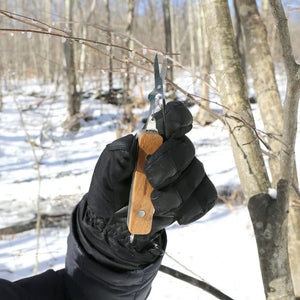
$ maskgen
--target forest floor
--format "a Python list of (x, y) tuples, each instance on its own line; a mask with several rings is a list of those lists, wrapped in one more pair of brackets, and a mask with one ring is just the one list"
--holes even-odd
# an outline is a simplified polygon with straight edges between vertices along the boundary
[[(31, 83), (18, 83), (9, 90), (3, 90), (3, 110), (0, 114), (0, 182), (1, 187), (0, 202), (0, 277), (13, 280), (32, 275), (35, 259), (35, 229), (7, 235), (2, 228), (12, 228), (17, 225), (27, 224), (35, 220), (39, 181), (37, 169), (32, 149), (34, 149), (38, 162), (41, 178), (41, 213), (46, 216), (69, 215), (74, 206), (88, 189), (93, 169), (100, 154), (106, 145), (115, 139), (118, 120), (124, 112), (116, 106), (94, 99), (92, 92), (82, 101), (82, 111), (86, 119), (81, 121), (81, 130), (76, 134), (70, 134), (62, 128), (66, 112), (63, 91), (56, 91), (54, 86)], [(197, 278), (201, 278), (235, 299), (242, 300), (263, 300), (264, 295), (254, 234), (248, 212), (240, 192), (240, 184), (231, 149), (227, 130), (219, 120), (203, 128), (195, 122), (193, 129), (188, 135), (195, 145), (197, 157), (203, 162), (208, 175), (215, 185), (224, 202), (220, 202), (204, 217), (191, 225), (181, 227), (175, 224), (168, 228), (168, 245), (163, 264), (179, 270)], [(40, 243), (39, 260), (39, 273), (49, 268), (58, 269), (64, 266), (68, 227), (42, 228)], [(160, 272), (153, 284), (153, 289), (149, 299), (179, 299), (216, 299), (203, 291)], [(257, 105), (252, 104), (257, 127), (263, 129)], [(146, 116), (147, 107), (133, 110), (139, 120)], [(193, 116), (197, 114), (199, 108), (195, 105), (190, 107)], [(300, 153), (299, 126), (296, 153)], [(214, 104), (212, 108), (220, 113), (220, 105)], [(26, 133), (30, 137), (31, 143), (26, 142)], [(182, 85), (190, 85), (183, 80), (179, 80)], [(24, 121), (23, 127), (20, 121), (20, 115)]]

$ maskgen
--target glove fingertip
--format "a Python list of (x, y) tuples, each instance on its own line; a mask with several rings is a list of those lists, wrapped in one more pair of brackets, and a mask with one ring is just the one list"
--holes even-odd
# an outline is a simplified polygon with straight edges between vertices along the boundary
[(192, 129), (193, 119), (192, 115), (188, 108), (180, 101), (172, 101), (167, 104), (165, 110), (166, 122), (164, 125), (163, 114), (162, 110), (154, 114), (154, 118), (156, 119), (156, 125), (159, 133), (163, 135), (168, 139), (171, 137), (181, 137)]
[(130, 134), (128, 135), (127, 135), (118, 139), (107, 145), (108, 150), (121, 150), (130, 152), (134, 143), (135, 143), (136, 137), (131, 134)]

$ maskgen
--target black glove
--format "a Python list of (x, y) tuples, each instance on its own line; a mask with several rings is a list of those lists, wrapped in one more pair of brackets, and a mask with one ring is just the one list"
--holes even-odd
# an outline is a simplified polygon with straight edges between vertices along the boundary
[[(164, 134), (164, 143), (153, 155), (146, 157), (145, 172), (151, 184), (154, 188), (151, 197), (155, 210), (151, 234), (144, 236), (137, 236), (133, 245), (129, 244), (129, 234), (126, 223), (127, 209), (133, 173), (135, 166), (137, 154), (137, 139), (133, 135), (129, 135), (115, 141), (107, 146), (101, 155), (96, 165), (87, 198), (87, 205), (85, 215), (88, 224), (113, 237), (109, 242), (109, 238), (104, 236), (100, 238), (112, 244), (115, 249), (117, 243), (127, 248), (135, 247), (139, 252), (143, 252), (143, 257), (138, 258), (146, 264), (150, 260), (145, 253), (150, 251), (154, 255), (151, 259), (157, 255), (154, 250), (158, 248), (157, 244), (162, 244), (166, 242), (161, 240), (161, 230), (176, 221), (180, 224), (187, 224), (196, 220), (205, 214), (214, 204), (217, 198), (217, 194), (213, 185), (206, 175), (202, 163), (195, 158), (195, 150), (193, 144), (185, 135), (192, 127), (192, 115), (182, 102), (171, 102), (166, 105), (166, 131), (163, 130), (163, 116), (161, 111), (154, 115), (159, 133)], [(103, 242), (98, 250), (108, 255), (111, 250), (103, 249)], [(95, 233), (90, 239), (99, 238), (99, 234)], [(123, 262), (129, 257), (122, 257)]]
[[(213, 185), (206, 175), (202, 163), (195, 158), (195, 150), (193, 144), (185, 135), (192, 127), (192, 116), (183, 103), (177, 101), (168, 103), (166, 107), (166, 134), (163, 145), (152, 155), (147, 156), (145, 170), (147, 177), (154, 189), (151, 196), (155, 210), (152, 234), (176, 221), (182, 224), (187, 224), (196, 220), (205, 214), (214, 204), (217, 197), (216, 191)], [(136, 137), (129, 135), (108, 145), (102, 154), (96, 166), (88, 195), (88, 204), (98, 217), (111, 218), (114, 213), (127, 206), (136, 158)], [(163, 135), (163, 119), (162, 110), (154, 115), (159, 133)]]

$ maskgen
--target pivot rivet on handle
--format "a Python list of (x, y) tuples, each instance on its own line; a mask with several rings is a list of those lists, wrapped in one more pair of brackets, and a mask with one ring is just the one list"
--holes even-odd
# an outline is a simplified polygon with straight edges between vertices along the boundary
[(147, 213), (143, 210), (140, 210), (138, 213), (139, 218), (140, 217), (144, 217), (146, 214)]

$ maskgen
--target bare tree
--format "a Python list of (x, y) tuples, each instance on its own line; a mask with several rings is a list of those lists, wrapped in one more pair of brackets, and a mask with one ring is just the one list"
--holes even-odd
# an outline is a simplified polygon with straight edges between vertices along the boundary
[[(293, 171), (295, 167), (294, 163), (295, 155), (295, 144), (297, 129), (297, 118), (300, 93), (300, 65), (296, 63), (291, 43), (287, 21), (284, 10), (280, 1), (276, 0), (270, 0), (269, 2), (275, 19), (280, 42), (282, 50), (287, 80), (286, 94), (284, 103), (283, 124), (283, 129), (282, 146), (280, 154), (280, 179), (283, 183), (282, 196), (282, 200), (288, 207), (290, 189), (293, 179)], [(290, 240), (294, 242), (292, 251), (295, 255), (300, 246), (300, 231), (299, 233), (300, 224), (299, 215), (300, 211), (299, 207), (295, 207), (292, 202), (293, 209), (291, 211), (291, 219), (294, 230)], [(294, 274), (294, 282), (297, 294), (298, 296), (300, 293), (300, 280), (299, 276), (300, 272), (299, 259), (299, 249), (298, 251), (298, 256), (293, 258), (294, 262), (293, 266), (295, 267)]]
[(175, 19), (176, 18), (174, 8), (174, 3), (171, 2), (170, 5), (170, 13), (171, 31), (172, 48), (172, 52), (173, 50), (176, 54), (177, 46), (177, 40), (176, 33), (177, 25)]
[[(276, 188), (280, 175), (280, 160), (279, 155), (282, 147), (283, 111), (275, 77), (274, 65), (268, 43), (266, 29), (262, 19), (258, 12), (257, 6), (255, 1), (247, 0), (236, 0), (246, 41), (246, 47), (248, 51), (248, 57), (252, 72), (254, 87), (260, 111), (264, 124), (265, 130), (269, 133), (268, 142), (273, 155), (269, 157), (269, 162), (272, 179), (272, 185)], [(296, 205), (290, 205), (291, 226), (289, 235), (291, 235), (289, 244), (294, 246), (290, 247), (292, 260), (291, 267), (294, 272), (294, 283), (298, 282), (300, 286), (300, 211)], [(293, 203), (298, 197), (296, 193), (292, 189), (291, 199)], [(294, 180), (297, 186), (297, 173), (294, 167)]]
[(245, 36), (246, 47), (248, 52), (248, 57), (252, 72), (253, 82), (257, 100), (262, 118), (264, 123), (265, 130), (269, 133), (268, 140), (269, 145), (273, 154), (269, 159), (269, 161), (272, 177), (273, 186), (276, 186), (279, 179), (280, 165), (278, 157), (280, 152), (281, 146), (280, 140), (282, 135), (283, 121), (283, 112), (279, 93), (275, 77), (274, 65), (267, 40), (267, 33), (263, 22), (259, 15), (255, 1), (249, 0), (236, 0), (238, 12), (240, 16), (242, 26)]
[[(126, 36), (126, 40), (125, 44), (127, 48), (131, 48), (133, 46), (131, 38), (132, 38), (133, 27), (134, 21), (134, 17), (135, 1), (133, 0), (126, 0), (127, 10), (127, 15)], [(130, 64), (126, 63), (124, 67), (125, 68), (125, 72), (123, 75), (123, 102), (126, 103), (129, 97), (130, 81)], [(124, 57), (126, 57), (126, 54), (124, 54)]]
[(215, 119), (209, 112), (209, 88), (210, 80), (211, 64), (211, 60), (209, 48), (208, 39), (205, 28), (205, 21), (202, 6), (200, 6), (200, 1), (196, 0), (196, 8), (198, 24), (197, 27), (197, 31), (198, 49), (200, 65), (201, 90), (201, 94), (202, 104), (206, 109), (199, 107), (199, 111), (196, 117), (197, 121), (203, 126), (212, 123)]
[[(46, 81), (52, 79), (51, 76), (51, 69), (50, 56), (51, 50), (50, 45), (50, 41), (48, 36), (45, 36), (43, 39), (44, 41), (46, 57), (45, 69), (44, 72), (45, 72), (44, 77)], [(51, 13), (51, 8), (52, 2), (51, 0), (47, 0), (46, 3), (46, 13), (47, 15), (46, 20), (48, 24), (51, 24), (52, 20)]]
[(241, 21), (240, 14), (237, 7), (237, 0), (235, 0), (233, 1), (234, 7), (235, 19), (234, 26), (236, 34), (236, 39), (238, 52), (241, 60), (243, 70), (246, 77), (247, 79), (247, 73), (246, 58), (246, 54), (244, 34), (241, 24)]
[[(112, 48), (110, 45), (109, 49), (108, 66), (108, 76), (109, 94), (113, 93), (112, 92), (113, 86), (113, 65), (112, 52)], [(110, 2), (110, 0), (105, 0), (105, 4), (107, 17), (107, 27), (108, 27), (107, 31), (107, 35), (108, 43), (112, 43), (111, 21)]]
[[(88, 6), (89, 8), (87, 13), (84, 12), (86, 11), (82, 8), (81, 3), (77, 2), (79, 9), (81, 19), (84, 23), (82, 25), (81, 37), (84, 39), (88, 39), (88, 26), (94, 13), (96, 6), (96, 0), (92, 0), (92, 1)], [(82, 44), (81, 49), (79, 61), (79, 69), (80, 71), (78, 75), (78, 82), (80, 93), (84, 92), (83, 91), (84, 78), (86, 61), (86, 48), (87, 48), (85, 44)]]
[[(67, 110), (67, 118), (65, 124), (68, 129), (72, 131), (77, 131), (80, 127), (79, 121), (77, 117), (80, 111), (81, 101), (81, 96), (77, 89), (77, 80), (75, 64), (74, 49), (74, 45), (72, 39), (67, 39), (64, 43), (65, 67), (66, 74), (65, 81), (66, 92)], [(72, 37), (73, 25), (73, 8), (74, 0), (65, 0), (65, 18), (67, 22), (67, 30)]]
[(3, 106), (3, 102), (2, 89), (2, 85), (0, 88), (0, 112), (2, 112)]
[(188, 15), (189, 27), (188, 27), (190, 38), (190, 61), (192, 74), (193, 80), (193, 88), (195, 88), (195, 78), (196, 74), (195, 49), (195, 28), (194, 13), (193, 2), (194, 1), (190, 0), (188, 2)]
[[(163, 0), (163, 10), (164, 20), (165, 40), (165, 49), (168, 54), (171, 54), (172, 52), (172, 40), (171, 27), (170, 8), (170, 1), (168, 0)], [(168, 61), (168, 63), (167, 78), (172, 81), (173, 81), (173, 68), (172, 63), (169, 59)], [(170, 85), (167, 84), (167, 92), (171, 92), (172, 90), (170, 86)]]
[[(244, 194), (249, 201), (248, 206), (255, 233), (257, 243), (263, 282), (267, 299), (293, 299), (294, 295), (290, 269), (287, 242), (287, 209), (286, 204), (282, 199), (282, 184), (281, 180), (278, 189), (278, 196), (276, 200), (272, 199), (268, 194), (268, 189), (270, 185), (259, 144), (252, 129), (247, 126), (242, 126), (246, 123), (254, 128), (254, 122), (249, 102), (247, 96), (247, 89), (245, 79), (237, 51), (229, 9), (227, 1), (217, 0), (203, 0), (203, 8), (205, 13), (206, 29), (209, 36), (210, 50), (215, 73), (222, 102), (230, 110), (224, 113), (234, 118), (228, 119), (227, 123), (235, 160)], [(242, 118), (243, 123), (239, 122)]]
[[(235, 41), (227, 2), (219, 0), (210, 1), (203, 1), (203, 6), (205, 17), (206, 30), (209, 37), (209, 41), (210, 49), (214, 70), (218, 84), (218, 88), (223, 105), (229, 109), (223, 111), (227, 117), (227, 123), (230, 133), (230, 137), (235, 159), (244, 193), (248, 199), (253, 196), (260, 193), (267, 193), (270, 185), (259, 144), (254, 132), (246, 126), (242, 126), (240, 118), (252, 126), (254, 126), (254, 121), (251, 109), (246, 92), (247, 89), (244, 75), (242, 71)], [(231, 116), (237, 116), (237, 118), (231, 118)], [(218, 18), (214, 17), (216, 14)]]
[[(178, 13), (178, 5), (173, 0), (170, 4), (170, 11), (171, 25), (172, 45), (172, 51), (177, 54), (178, 53), (180, 53), (180, 46), (183, 40), (179, 32), (179, 26), (181, 23), (177, 20), (180, 20), (181, 19)], [(176, 58), (181, 65), (182, 63), (182, 56), (181, 54), (177, 56), (176, 57)]]

